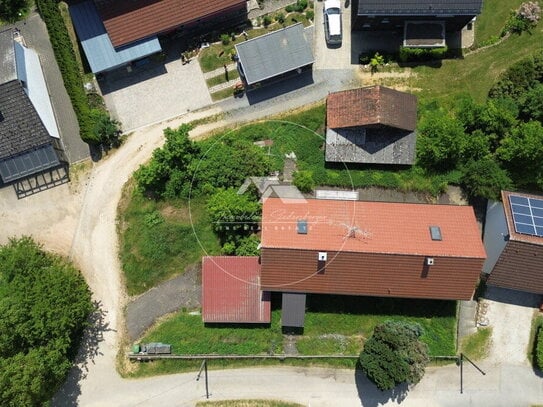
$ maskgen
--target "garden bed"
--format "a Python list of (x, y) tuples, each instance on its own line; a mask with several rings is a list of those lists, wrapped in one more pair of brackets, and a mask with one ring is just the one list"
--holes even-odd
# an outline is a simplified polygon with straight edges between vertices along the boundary
[[(208, 47), (201, 50), (199, 56), (200, 65), (203, 72), (209, 72), (220, 68), (231, 63), (233, 54), (235, 51), (235, 45), (248, 39), (251, 39), (296, 23), (301, 23), (307, 27), (313, 23), (306, 16), (306, 12), (292, 12), (287, 14), (285, 10), (281, 10), (256, 19), (256, 27), (241, 32), (225, 34), (221, 35), (222, 41), (215, 42)], [(276, 17), (281, 13), (284, 17), (283, 23), (276, 21)], [(265, 25), (268, 20), (271, 23)]]

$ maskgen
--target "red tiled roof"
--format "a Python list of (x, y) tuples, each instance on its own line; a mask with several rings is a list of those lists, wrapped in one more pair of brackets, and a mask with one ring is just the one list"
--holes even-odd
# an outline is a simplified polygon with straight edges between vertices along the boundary
[(211, 256), (207, 256), (202, 259), (202, 320), (207, 323), (269, 323), (271, 319), (270, 293), (260, 291), (260, 268), (259, 257)]
[(534, 244), (543, 245), (543, 238), (541, 237), (530, 235), (518, 233), (516, 232), (510, 203), (509, 196), (512, 195), (529, 198), (533, 198), (541, 200), (543, 199), (543, 196), (521, 193), (505, 191), (501, 192), (505, 215), (509, 233), (509, 239), (511, 240)]
[(95, 0), (98, 9), (113, 46), (117, 47), (163, 32), (175, 29), (179, 26), (230, 8), (234, 6), (244, 4), (246, 0), (130, 0)]
[[(308, 199), (305, 203), (291, 203), (284, 199), (268, 198), (263, 205), (262, 228), (262, 248), (284, 248), (327, 251), (338, 251), (456, 257), (487, 258), (472, 206), (464, 206), (350, 201)], [(429, 226), (437, 226), (441, 229), (442, 241), (431, 240)], [(300, 218), (307, 221), (307, 234), (297, 234), (297, 222)]]
[(327, 127), (332, 128), (340, 128), (369, 125), (381, 124), (414, 132), (416, 128), (417, 110), (417, 100), (414, 95), (381, 86), (373, 86), (371, 87), (361, 88), (337, 92), (329, 94), (327, 98)]

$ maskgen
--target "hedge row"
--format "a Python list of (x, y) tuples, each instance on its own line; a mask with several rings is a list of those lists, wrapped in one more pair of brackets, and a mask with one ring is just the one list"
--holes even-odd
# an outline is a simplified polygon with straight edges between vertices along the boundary
[(539, 327), (537, 328), (535, 348), (535, 362), (537, 366), (540, 370), (543, 370), (543, 324), (540, 323)]
[(36, 0), (36, 5), (42, 18), (46, 24), (50, 39), (55, 55), (56, 59), (62, 75), (65, 87), (70, 98), (80, 127), (80, 135), (83, 141), (92, 144), (97, 144), (100, 142), (93, 131), (93, 125), (90, 115), (90, 109), (87, 97), (83, 87), (83, 80), (75, 56), (70, 38), (62, 17), (56, 0)]
[(401, 46), (398, 57), (400, 62), (415, 62), (436, 60), (440, 60), (445, 58), (447, 54), (448, 50), (447, 46), (435, 48), (411, 48)]

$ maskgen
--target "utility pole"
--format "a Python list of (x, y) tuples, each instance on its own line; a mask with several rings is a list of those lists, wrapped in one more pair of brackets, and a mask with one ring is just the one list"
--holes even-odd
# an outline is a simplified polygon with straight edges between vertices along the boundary
[(204, 374), (206, 391), (206, 399), (209, 399), (208, 379), (208, 372), (207, 365), (207, 361), (208, 360), (204, 359), (201, 366), (195, 381), (199, 381), (202, 371), (203, 370), (204, 370)]

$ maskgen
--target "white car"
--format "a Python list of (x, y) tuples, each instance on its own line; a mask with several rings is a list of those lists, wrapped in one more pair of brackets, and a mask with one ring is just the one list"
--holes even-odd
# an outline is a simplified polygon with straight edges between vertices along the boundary
[(324, 21), (325, 37), (327, 44), (334, 45), (341, 44), (342, 40), (342, 30), (341, 9), (340, 0), (326, 0), (324, 3)]

